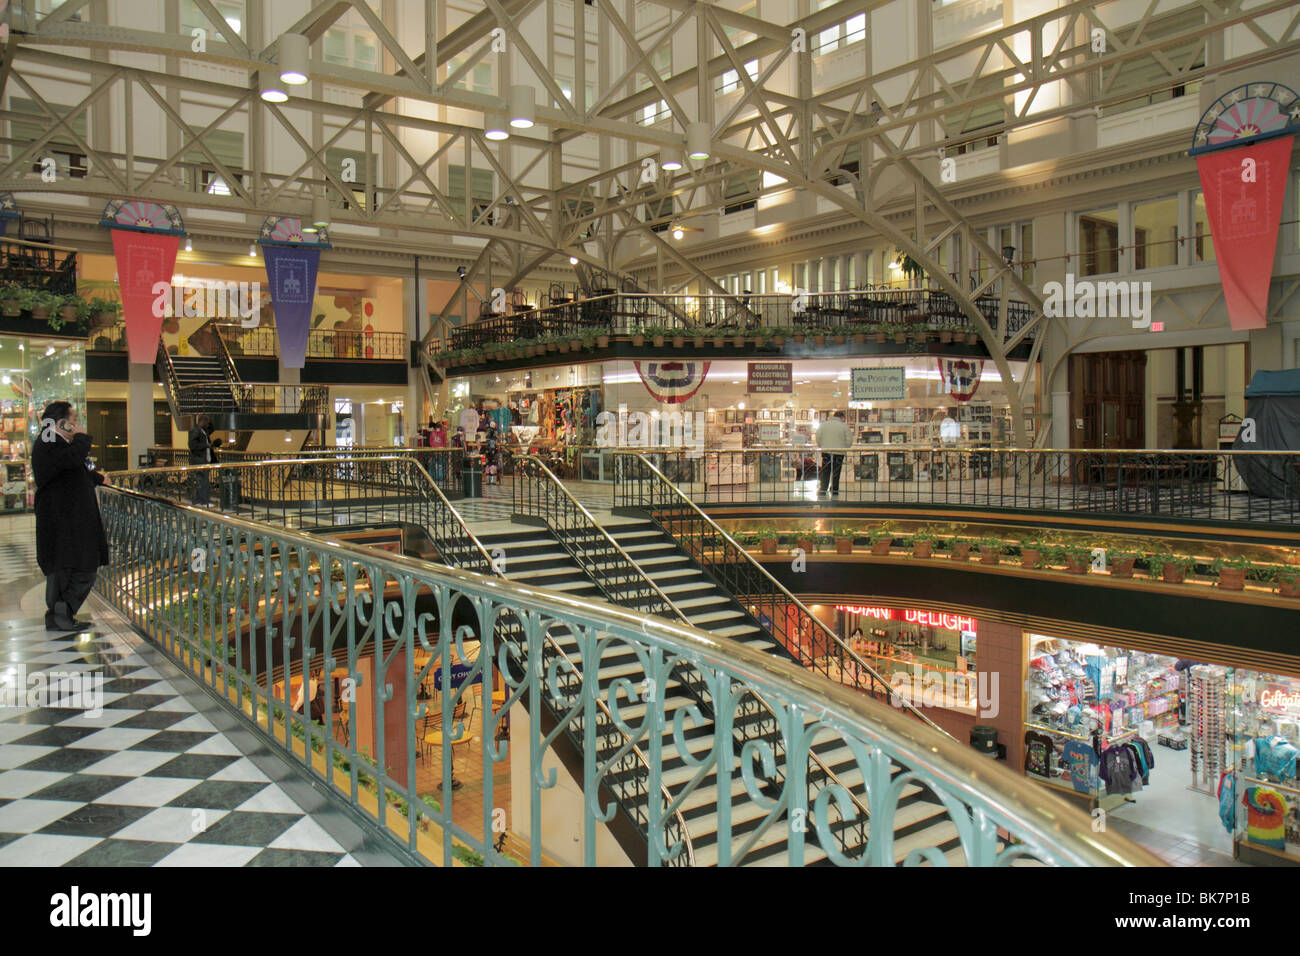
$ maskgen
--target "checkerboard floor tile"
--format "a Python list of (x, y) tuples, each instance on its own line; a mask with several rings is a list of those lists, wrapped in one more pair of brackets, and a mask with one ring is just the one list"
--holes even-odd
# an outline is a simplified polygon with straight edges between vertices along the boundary
[[(84, 635), (47, 633), (40, 618), (0, 621), (0, 680), (10, 668), (29, 680), (33, 674), (76, 671), (103, 677), (102, 698), (94, 708), (50, 706), (0, 706), (0, 866), (358, 866), (356, 859), (183, 695), (184, 690), (201, 701), (200, 691), (174, 672), (110, 610), (94, 612), (95, 627)], [(0, 530), (0, 584), (5, 583), (5, 557), (28, 552), (5, 544)], [(60, 703), (66, 701), (28, 701), (9, 696), (0, 703)]]

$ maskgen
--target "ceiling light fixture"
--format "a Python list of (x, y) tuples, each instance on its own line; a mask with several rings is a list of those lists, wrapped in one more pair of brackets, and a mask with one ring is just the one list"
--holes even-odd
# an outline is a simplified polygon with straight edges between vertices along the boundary
[(263, 101), (277, 104), (286, 102), (289, 97), (283, 88), (284, 84), (266, 71), (262, 71), (260, 85), (260, 96)]
[(580, 260), (575, 256), (570, 256), (569, 261), (570, 265), (576, 266)]
[(303, 34), (286, 33), (280, 37), (279, 50), (280, 79), (283, 83), (291, 85), (302, 85), (308, 82), (309, 39)]
[(684, 230), (679, 227), (673, 229), (672, 234), (674, 239), (679, 241), (683, 238), (684, 234)]
[(323, 195), (317, 195), (313, 197), (311, 223), (317, 230), (326, 228), (329, 224), (329, 206), (327, 198)]
[(692, 122), (687, 125), (686, 136), (686, 146), (688, 158), (694, 161), (701, 161), (706, 160), (710, 157), (711, 141), (711, 130), (709, 124), (702, 122)]
[(661, 153), (661, 157), (660, 164), (661, 168), (667, 171), (676, 171), (682, 169), (684, 164), (682, 150), (674, 147), (667, 147)]
[(257, 258), (257, 252), (256, 243), (250, 241), (248, 252), (248, 256), (253, 258)]
[(485, 117), (484, 132), (487, 139), (491, 141), (501, 141), (509, 138), (509, 126), (504, 115), (500, 113), (487, 113)]
[(191, 237), (187, 237), (185, 243), (185, 251), (190, 253), (193, 249)]
[(526, 85), (512, 85), (509, 94), (510, 126), (524, 130), (535, 125), (535, 92), (533, 87)]

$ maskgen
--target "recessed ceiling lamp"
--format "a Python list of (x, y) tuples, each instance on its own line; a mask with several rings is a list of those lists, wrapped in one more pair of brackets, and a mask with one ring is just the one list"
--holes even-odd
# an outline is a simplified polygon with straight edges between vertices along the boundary
[(509, 96), (510, 126), (524, 130), (535, 125), (535, 92), (532, 86), (525, 85), (513, 85), (510, 89)]
[(284, 84), (270, 73), (265, 70), (258, 74), (261, 78), (260, 87), (260, 96), (263, 101), (277, 104), (286, 102), (289, 98), (284, 89)]
[(302, 85), (308, 83), (308, 70), (309, 40), (304, 34), (286, 33), (280, 37), (279, 50), (280, 79), (283, 83), (291, 85)]
[(694, 161), (706, 160), (710, 157), (711, 141), (711, 130), (709, 124), (702, 122), (693, 122), (687, 125), (686, 136), (686, 143), (687, 157)]
[(487, 139), (493, 141), (501, 141), (509, 138), (509, 126), (504, 115), (500, 113), (487, 113), (485, 117), (484, 134)]
[(682, 156), (682, 150), (678, 148), (668, 147), (661, 152), (661, 157), (660, 164), (661, 168), (667, 171), (676, 171), (682, 169), (684, 164)]

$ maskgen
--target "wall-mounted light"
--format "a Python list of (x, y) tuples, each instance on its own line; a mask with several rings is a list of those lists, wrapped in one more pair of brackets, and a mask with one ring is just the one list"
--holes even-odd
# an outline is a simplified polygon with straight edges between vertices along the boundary
[(484, 132), (486, 139), (493, 141), (501, 141), (509, 138), (509, 124), (502, 113), (487, 113), (485, 117)]
[(686, 143), (687, 157), (694, 161), (706, 160), (710, 157), (711, 143), (711, 130), (709, 124), (702, 122), (693, 122), (687, 125), (686, 136)]
[(184, 248), (186, 252), (190, 252), (193, 250), (192, 239), (187, 236)]
[(329, 206), (328, 201), (324, 195), (317, 195), (313, 197), (312, 208), (311, 225), (318, 230), (328, 227), (329, 223)]
[(660, 164), (661, 168), (667, 171), (677, 171), (683, 168), (684, 164), (682, 150), (674, 147), (667, 147), (661, 153)]
[(257, 252), (256, 244), (251, 242), (248, 251), (248, 256), (252, 258), (256, 258), (258, 253)]
[(292, 436), (290, 431), (286, 430), (284, 437), (284, 442), (288, 443), (292, 441)]
[(309, 40), (304, 34), (286, 33), (280, 37), (279, 50), (280, 79), (283, 83), (291, 85), (302, 85), (308, 83), (308, 70)]
[(509, 92), (509, 105), (510, 117), (509, 122), (512, 127), (523, 129), (531, 128), (535, 123), (535, 92), (533, 87), (526, 85), (512, 85)]

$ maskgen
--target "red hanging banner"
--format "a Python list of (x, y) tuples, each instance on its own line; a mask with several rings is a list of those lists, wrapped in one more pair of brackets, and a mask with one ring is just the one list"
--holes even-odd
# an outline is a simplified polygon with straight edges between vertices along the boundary
[[(180, 235), (113, 228), (112, 235), (126, 329), (129, 358), (130, 362), (140, 364), (153, 364), (156, 359), (167, 295), (160, 298), (154, 287), (160, 282), (170, 285), (180, 240)], [(155, 302), (161, 303), (162, 308), (155, 310)]]
[(1196, 158), (1231, 328), (1238, 330), (1258, 329), (1266, 327), (1268, 298), (1292, 144), (1291, 136), (1283, 136), (1246, 145), (1197, 154)]

